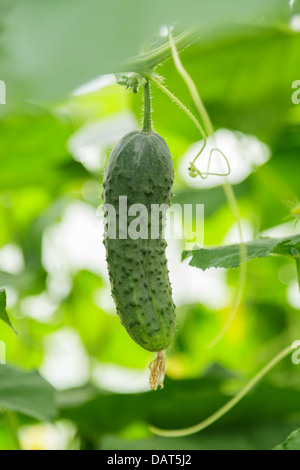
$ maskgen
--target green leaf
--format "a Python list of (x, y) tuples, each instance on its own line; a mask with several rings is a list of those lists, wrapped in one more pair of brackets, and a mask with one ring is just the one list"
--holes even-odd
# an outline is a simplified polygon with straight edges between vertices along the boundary
[[(11, 99), (19, 99), (23, 96), (34, 99), (55, 98), (71, 92), (77, 86), (102, 74), (118, 71), (124, 72), (133, 70), (123, 70), (121, 65), (130, 58), (137, 55), (142, 46), (153, 38), (163, 24), (173, 24), (179, 22), (182, 28), (198, 25), (202, 32), (214, 30), (219, 35), (226, 29), (226, 35), (231, 33), (227, 23), (250, 21), (263, 23), (289, 17), (288, 3), (283, 0), (255, 0), (246, 3), (235, 0), (225, 2), (191, 0), (188, 8), (179, 0), (172, 0), (144, 2), (133, 0), (129, 3), (119, 0), (112, 0), (108, 2), (97, 2), (90, 0), (83, 2), (79, 0), (54, 2), (49, 1), (39, 2), (32, 0), (16, 0), (6, 20), (1, 42), (3, 50), (3, 63), (1, 67), (2, 78), (11, 84)], [(141, 70), (146, 65), (142, 61), (137, 68)]]
[(0, 407), (10, 410), (16, 411), (42, 421), (49, 421), (56, 417), (56, 408), (54, 398), (54, 388), (36, 371), (24, 371), (18, 370), (7, 365), (0, 365)]
[(284, 442), (278, 445), (273, 449), (276, 450), (300, 450), (300, 429), (297, 429), (297, 430), (291, 433)]
[[(192, 258), (189, 264), (204, 270), (212, 267), (217, 268), (235, 268), (240, 266), (240, 254), (241, 244), (234, 244), (232, 245), (222, 246), (211, 248), (199, 248), (192, 250), (183, 252), (182, 259), (192, 256)], [(255, 258), (263, 258), (273, 254), (293, 257), (294, 258), (298, 258), (300, 251), (300, 234), (286, 238), (260, 238), (254, 241), (245, 243), (247, 251), (246, 261)]]
[(281, 435), (283, 430), (291, 429), (291, 424), (287, 424), (282, 422), (274, 423), (259, 423), (254, 426), (229, 429), (216, 431), (214, 428), (208, 429), (204, 432), (191, 436), (172, 439), (158, 436), (146, 438), (134, 439), (124, 438), (114, 435), (105, 435), (101, 441), (101, 450), (153, 450), (154, 441), (156, 450), (219, 450), (247, 450), (270, 449), (273, 441)]
[(6, 293), (4, 289), (0, 289), (0, 319), (3, 320), (16, 334), (16, 331), (12, 325), (12, 324), (6, 311)]

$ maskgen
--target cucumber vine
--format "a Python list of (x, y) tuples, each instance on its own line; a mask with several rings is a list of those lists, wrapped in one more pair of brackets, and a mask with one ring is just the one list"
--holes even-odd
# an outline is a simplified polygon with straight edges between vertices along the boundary
[[(168, 27), (169, 43), (156, 50), (143, 55), (138, 60), (139, 66), (140, 80), (145, 79), (148, 87), (150, 81), (154, 84), (182, 109), (193, 122), (199, 131), (203, 140), (203, 145), (194, 159), (190, 164), (189, 173), (192, 178), (198, 176), (204, 179), (211, 175), (217, 175), (223, 177), (230, 175), (230, 164), (224, 153), (217, 147), (210, 150), (207, 171), (203, 173), (196, 167), (195, 163), (207, 145), (207, 136), (214, 136), (214, 130), (211, 120), (194, 82), (182, 64), (178, 52), (178, 48), (185, 47), (196, 31), (190, 31), (174, 39), (170, 28)], [(164, 430), (150, 425), (151, 431), (155, 434), (168, 437), (178, 437), (190, 435), (205, 429), (223, 416), (229, 411), (276, 365), (283, 359), (288, 356), (293, 349), (293, 345), (289, 345), (278, 354), (257, 373), (239, 392), (222, 407), (205, 420), (194, 426), (182, 429), (172, 430)], [(229, 206), (237, 223), (240, 239), (240, 267), (238, 285), (229, 317), (220, 332), (209, 345), (214, 347), (222, 338), (230, 326), (241, 304), (246, 282), (246, 271), (247, 247), (243, 240), (243, 236), (239, 208), (232, 186), (224, 180), (223, 188)], [(176, 69), (183, 79), (189, 91), (194, 104), (204, 125), (204, 129), (194, 114), (162, 83), (163, 79), (152, 71), (156, 66), (169, 56), (170, 50)], [(209, 172), (213, 152), (218, 152), (225, 160), (228, 170), (220, 174)], [(291, 206), (291, 215), (298, 221), (300, 215), (299, 204)], [(296, 257), (296, 261), (299, 285), (300, 285), (300, 257)], [(123, 76), (126, 86), (134, 90), (131, 80), (126, 81)], [(135, 70), (136, 59), (129, 63), (131, 71)]]
[(285, 348), (266, 364), (244, 387), (231, 399), (223, 406), (209, 417), (198, 424), (187, 428), (174, 430), (166, 430), (158, 428), (154, 426), (150, 426), (150, 429), (154, 434), (167, 437), (181, 437), (191, 435), (201, 431), (211, 425), (218, 420), (228, 412), (236, 405), (240, 402), (245, 395), (273, 368), (282, 360), (290, 354), (294, 348), (294, 344), (292, 344)]

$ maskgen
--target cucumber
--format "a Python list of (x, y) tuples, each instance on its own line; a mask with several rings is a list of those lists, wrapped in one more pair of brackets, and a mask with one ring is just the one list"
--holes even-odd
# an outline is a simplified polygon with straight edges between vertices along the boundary
[[(108, 203), (116, 209), (116, 239), (105, 236), (104, 241), (112, 294), (121, 322), (133, 340), (143, 348), (150, 351), (162, 351), (168, 347), (173, 339), (175, 328), (175, 306), (173, 302), (167, 267), (167, 261), (165, 251), (166, 243), (163, 237), (162, 230), (165, 219), (165, 213), (159, 215), (158, 239), (151, 238), (151, 204), (170, 204), (174, 175), (174, 171), (172, 159), (168, 146), (161, 136), (144, 126), (143, 130), (130, 132), (119, 141), (110, 154), (103, 178), (103, 195), (104, 211)], [(120, 215), (119, 196), (126, 196), (128, 209), (132, 204), (142, 204), (147, 208), (148, 222), (148, 238), (131, 239), (119, 230)], [(136, 216), (130, 216), (127, 221), (127, 230)], [(108, 230), (108, 221), (105, 226), (107, 236)]]

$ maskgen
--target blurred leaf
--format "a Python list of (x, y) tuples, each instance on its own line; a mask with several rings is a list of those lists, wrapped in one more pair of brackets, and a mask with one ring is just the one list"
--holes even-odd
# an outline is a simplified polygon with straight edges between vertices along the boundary
[(0, 365), (0, 406), (6, 409), (16, 411), (40, 420), (48, 421), (53, 419), (56, 415), (56, 408), (54, 398), (54, 389), (45, 379), (41, 377), (37, 371), (32, 371), (28, 372), (15, 369), (7, 365)]
[[(267, 0), (263, 3), (259, 0), (241, 4), (238, 0), (231, 0), (226, 2), (189, 0), (188, 7), (178, 0), (143, 2), (132, 0), (128, 3), (120, 0), (103, 1), (87, 0), (83, 3), (79, 0), (71, 2), (66, 0), (37, 3), (33, 0), (16, 1), (6, 21), (2, 39), (3, 56), (1, 70), (4, 79), (11, 83), (12, 93), (7, 100), (25, 97), (33, 99), (40, 98), (56, 98), (70, 92), (79, 85), (102, 74), (117, 71), (131, 71), (122, 69), (122, 64), (131, 57), (137, 55), (144, 43), (148, 43), (164, 24), (174, 24), (180, 20), (181, 28), (197, 25), (201, 32), (216, 29), (219, 35), (224, 29), (224, 24), (240, 21), (254, 21), (264, 24), (269, 21), (287, 20), (290, 15), (288, 5), (284, 0)], [(142, 70), (145, 64), (141, 61), (136, 68)]]
[(40, 293), (45, 287), (45, 280), (46, 276), (43, 271), (29, 271), (25, 270), (19, 275), (15, 275), (8, 273), (4, 271), (0, 271), (0, 283), (3, 285), (15, 288), (21, 295), (28, 294)]
[[(275, 133), (272, 148), (272, 157), (266, 166), (261, 167), (258, 171), (262, 170), (261, 185), (266, 184), (272, 192), (272, 196), (276, 198), (280, 198), (282, 202), (289, 199), (293, 203), (300, 195), (299, 179), (300, 165), (299, 153), (300, 145), (300, 113), (297, 118), (296, 110), (300, 111), (300, 106), (294, 106), (296, 124), (283, 127), (280, 133)], [(273, 214), (266, 213), (267, 219)], [(287, 211), (286, 206), (282, 203), (282, 207)], [(274, 211), (276, 215), (277, 209)], [(274, 199), (271, 201), (274, 203)]]
[[(174, 192), (174, 196), (172, 198), (172, 203), (176, 204), (180, 204), (183, 211), (184, 207), (184, 204), (204, 204), (205, 208), (205, 217), (209, 217), (212, 215), (224, 205), (228, 204), (227, 203), (224, 193), (224, 189), (221, 187), (216, 187), (208, 189), (195, 188), (185, 187), (181, 187), (177, 191), (175, 186)], [(234, 185), (234, 189), (236, 197), (242, 197), (248, 194), (249, 190), (249, 185), (245, 181), (240, 184)], [(175, 181), (175, 185), (179, 183)]]
[(276, 450), (300, 450), (300, 429), (298, 429), (290, 434), (287, 438), (282, 444), (278, 445), (273, 449)]
[[(74, 420), (83, 431), (89, 434), (97, 434), (118, 432), (131, 423), (139, 421), (145, 421), (160, 427), (171, 429), (193, 425), (207, 417), (225, 403), (230, 398), (221, 391), (223, 386), (227, 381), (220, 377), (206, 375), (200, 379), (174, 381), (168, 378), (167, 379), (165, 388), (157, 393), (147, 392), (143, 393), (123, 394), (100, 392), (93, 398), (75, 402), (70, 399), (72, 391), (60, 392), (59, 397), (59, 404), (62, 416)], [(225, 428), (243, 425), (247, 425), (281, 419), (293, 413), (300, 418), (299, 397), (299, 391), (290, 387), (283, 388), (263, 382), (261, 383), (221, 420), (214, 424), (214, 428)], [(80, 397), (79, 391), (75, 389), (73, 393)]]
[(8, 315), (6, 311), (6, 293), (4, 289), (0, 289), (0, 319), (3, 320), (16, 334), (16, 332), (12, 325)]
[[(223, 246), (212, 248), (199, 248), (189, 251), (184, 251), (182, 256), (185, 260), (188, 256), (193, 256), (189, 264), (204, 270), (212, 267), (217, 268), (237, 268), (240, 264), (240, 247), (239, 243), (234, 245)], [(296, 257), (299, 256), (300, 248), (300, 235), (296, 235), (288, 238), (261, 238), (254, 241), (245, 243), (247, 250), (246, 262), (254, 258), (261, 258), (266, 257), (272, 254)]]
[(88, 174), (81, 164), (73, 160), (67, 150), (66, 143), (73, 130), (71, 125), (58, 119), (49, 113), (36, 107), (32, 107), (27, 113), (16, 115), (8, 115), (1, 120), (0, 133), (1, 146), (0, 153), (0, 163), (1, 167), (0, 180), (0, 189), (17, 188), (32, 185), (42, 185), (58, 189), (64, 185), (77, 170), (78, 178), (85, 178)]
[(170, 450), (244, 450), (271, 449), (274, 442), (280, 435), (283, 435), (284, 431), (292, 428), (293, 424), (288, 424), (281, 422), (264, 423), (232, 429), (216, 430), (212, 428), (191, 436), (172, 439), (158, 436), (153, 436), (148, 438), (134, 439), (126, 439), (113, 435), (105, 435), (101, 440), (101, 445), (100, 449), (109, 450)]
[(42, 240), (44, 232), (47, 228), (60, 220), (63, 213), (71, 199), (67, 197), (57, 198), (47, 207), (43, 211), (39, 216), (34, 219), (28, 228), (24, 238), (21, 240), (23, 247), (24, 257), (27, 270), (33, 269), (39, 270), (39, 275), (41, 275), (43, 271), (42, 264)]
[(6, 422), (1, 423), (0, 421), (0, 450), (15, 450), (16, 446), (15, 440), (11, 433), (11, 431), (8, 426)]

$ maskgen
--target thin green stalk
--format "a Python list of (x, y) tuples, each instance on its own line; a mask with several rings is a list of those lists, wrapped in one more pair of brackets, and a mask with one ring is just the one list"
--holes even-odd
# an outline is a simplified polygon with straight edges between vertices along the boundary
[[(233, 303), (230, 314), (225, 324), (222, 329), (209, 345), (209, 347), (215, 346), (222, 338), (230, 326), (240, 306), (243, 297), (246, 280), (246, 271), (247, 273), (246, 261), (247, 251), (243, 239), (240, 215), (237, 201), (231, 185), (227, 182), (223, 183), (223, 187), (227, 201), (237, 223), (240, 237), (240, 268), (238, 286)], [(214, 129), (207, 111), (202, 101), (197, 88), (193, 80), (185, 69), (180, 59), (172, 34), (169, 28), (169, 38), (171, 46), (174, 63), (177, 70), (185, 82), (190, 92), (193, 101), (205, 126), (208, 135), (214, 135)], [(223, 153), (219, 151), (224, 157), (230, 169), (229, 164), (227, 159)], [(200, 154), (198, 154), (192, 163), (194, 164)], [(201, 174), (194, 165), (194, 168), (201, 177)], [(207, 175), (210, 174), (208, 170)]]
[[(200, 132), (203, 140), (203, 145), (191, 164), (190, 169), (193, 172), (195, 172), (203, 179), (207, 178), (210, 175), (223, 176), (227, 176), (230, 172), (230, 166), (227, 158), (221, 150), (216, 148), (211, 149), (208, 161), (207, 173), (200, 172), (195, 166), (194, 164), (197, 159), (201, 154), (206, 146), (207, 140), (205, 132), (198, 120), (182, 102), (167, 88), (162, 84), (160, 80), (153, 75), (145, 75), (145, 77), (152, 81), (155, 85), (159, 88), (173, 101), (181, 108), (194, 123)], [(223, 157), (228, 167), (228, 171), (222, 174), (218, 173), (209, 172), (210, 162), (211, 164), (212, 153), (217, 150)]]
[(258, 372), (238, 393), (223, 406), (209, 417), (198, 424), (197, 425), (186, 428), (174, 430), (166, 430), (158, 428), (154, 426), (150, 426), (150, 429), (154, 434), (167, 437), (182, 437), (194, 434), (206, 428), (218, 420), (232, 409), (269, 371), (288, 355), (294, 349), (292, 344), (287, 347), (277, 355)]
[(151, 121), (151, 101), (150, 88), (149, 81), (150, 80), (146, 79), (144, 85), (144, 115), (143, 130), (141, 130), (145, 133), (151, 133), (152, 128)]
[[(132, 58), (118, 67), (114, 72), (134, 72), (142, 74), (149, 72), (166, 60), (172, 57), (171, 46), (169, 41), (167, 43), (151, 51)], [(174, 40), (177, 50), (182, 50), (195, 42), (203, 35), (203, 31), (199, 28), (190, 28), (175, 37)], [(275, 23), (261, 24), (245, 22), (245, 26), (251, 26), (262, 29), (269, 28), (272, 32), (272, 29), (277, 30), (290, 35), (294, 35), (298, 34), (285, 24)], [(243, 24), (240, 21), (239, 24)]]
[(204, 142), (204, 144), (203, 148), (205, 147), (206, 143), (206, 135), (202, 127), (198, 121), (197, 119), (181, 101), (171, 92), (154, 76), (152, 75), (146, 75), (146, 77), (150, 80), (159, 88), (173, 101), (181, 108), (194, 123), (200, 132)]
[(22, 450), (18, 434), (18, 422), (15, 413), (9, 410), (6, 410), (5, 413), (6, 420), (9, 427), (15, 444), (16, 450)]
[(178, 50), (175, 44), (175, 42), (172, 34), (170, 28), (168, 28), (169, 38), (173, 58), (175, 66), (178, 72), (182, 77), (188, 88), (192, 97), (194, 103), (203, 121), (206, 131), (208, 135), (212, 135), (214, 132), (212, 123), (205, 107), (199, 94), (196, 86), (194, 82), (188, 73), (183, 66), (181, 61), (179, 57)]

